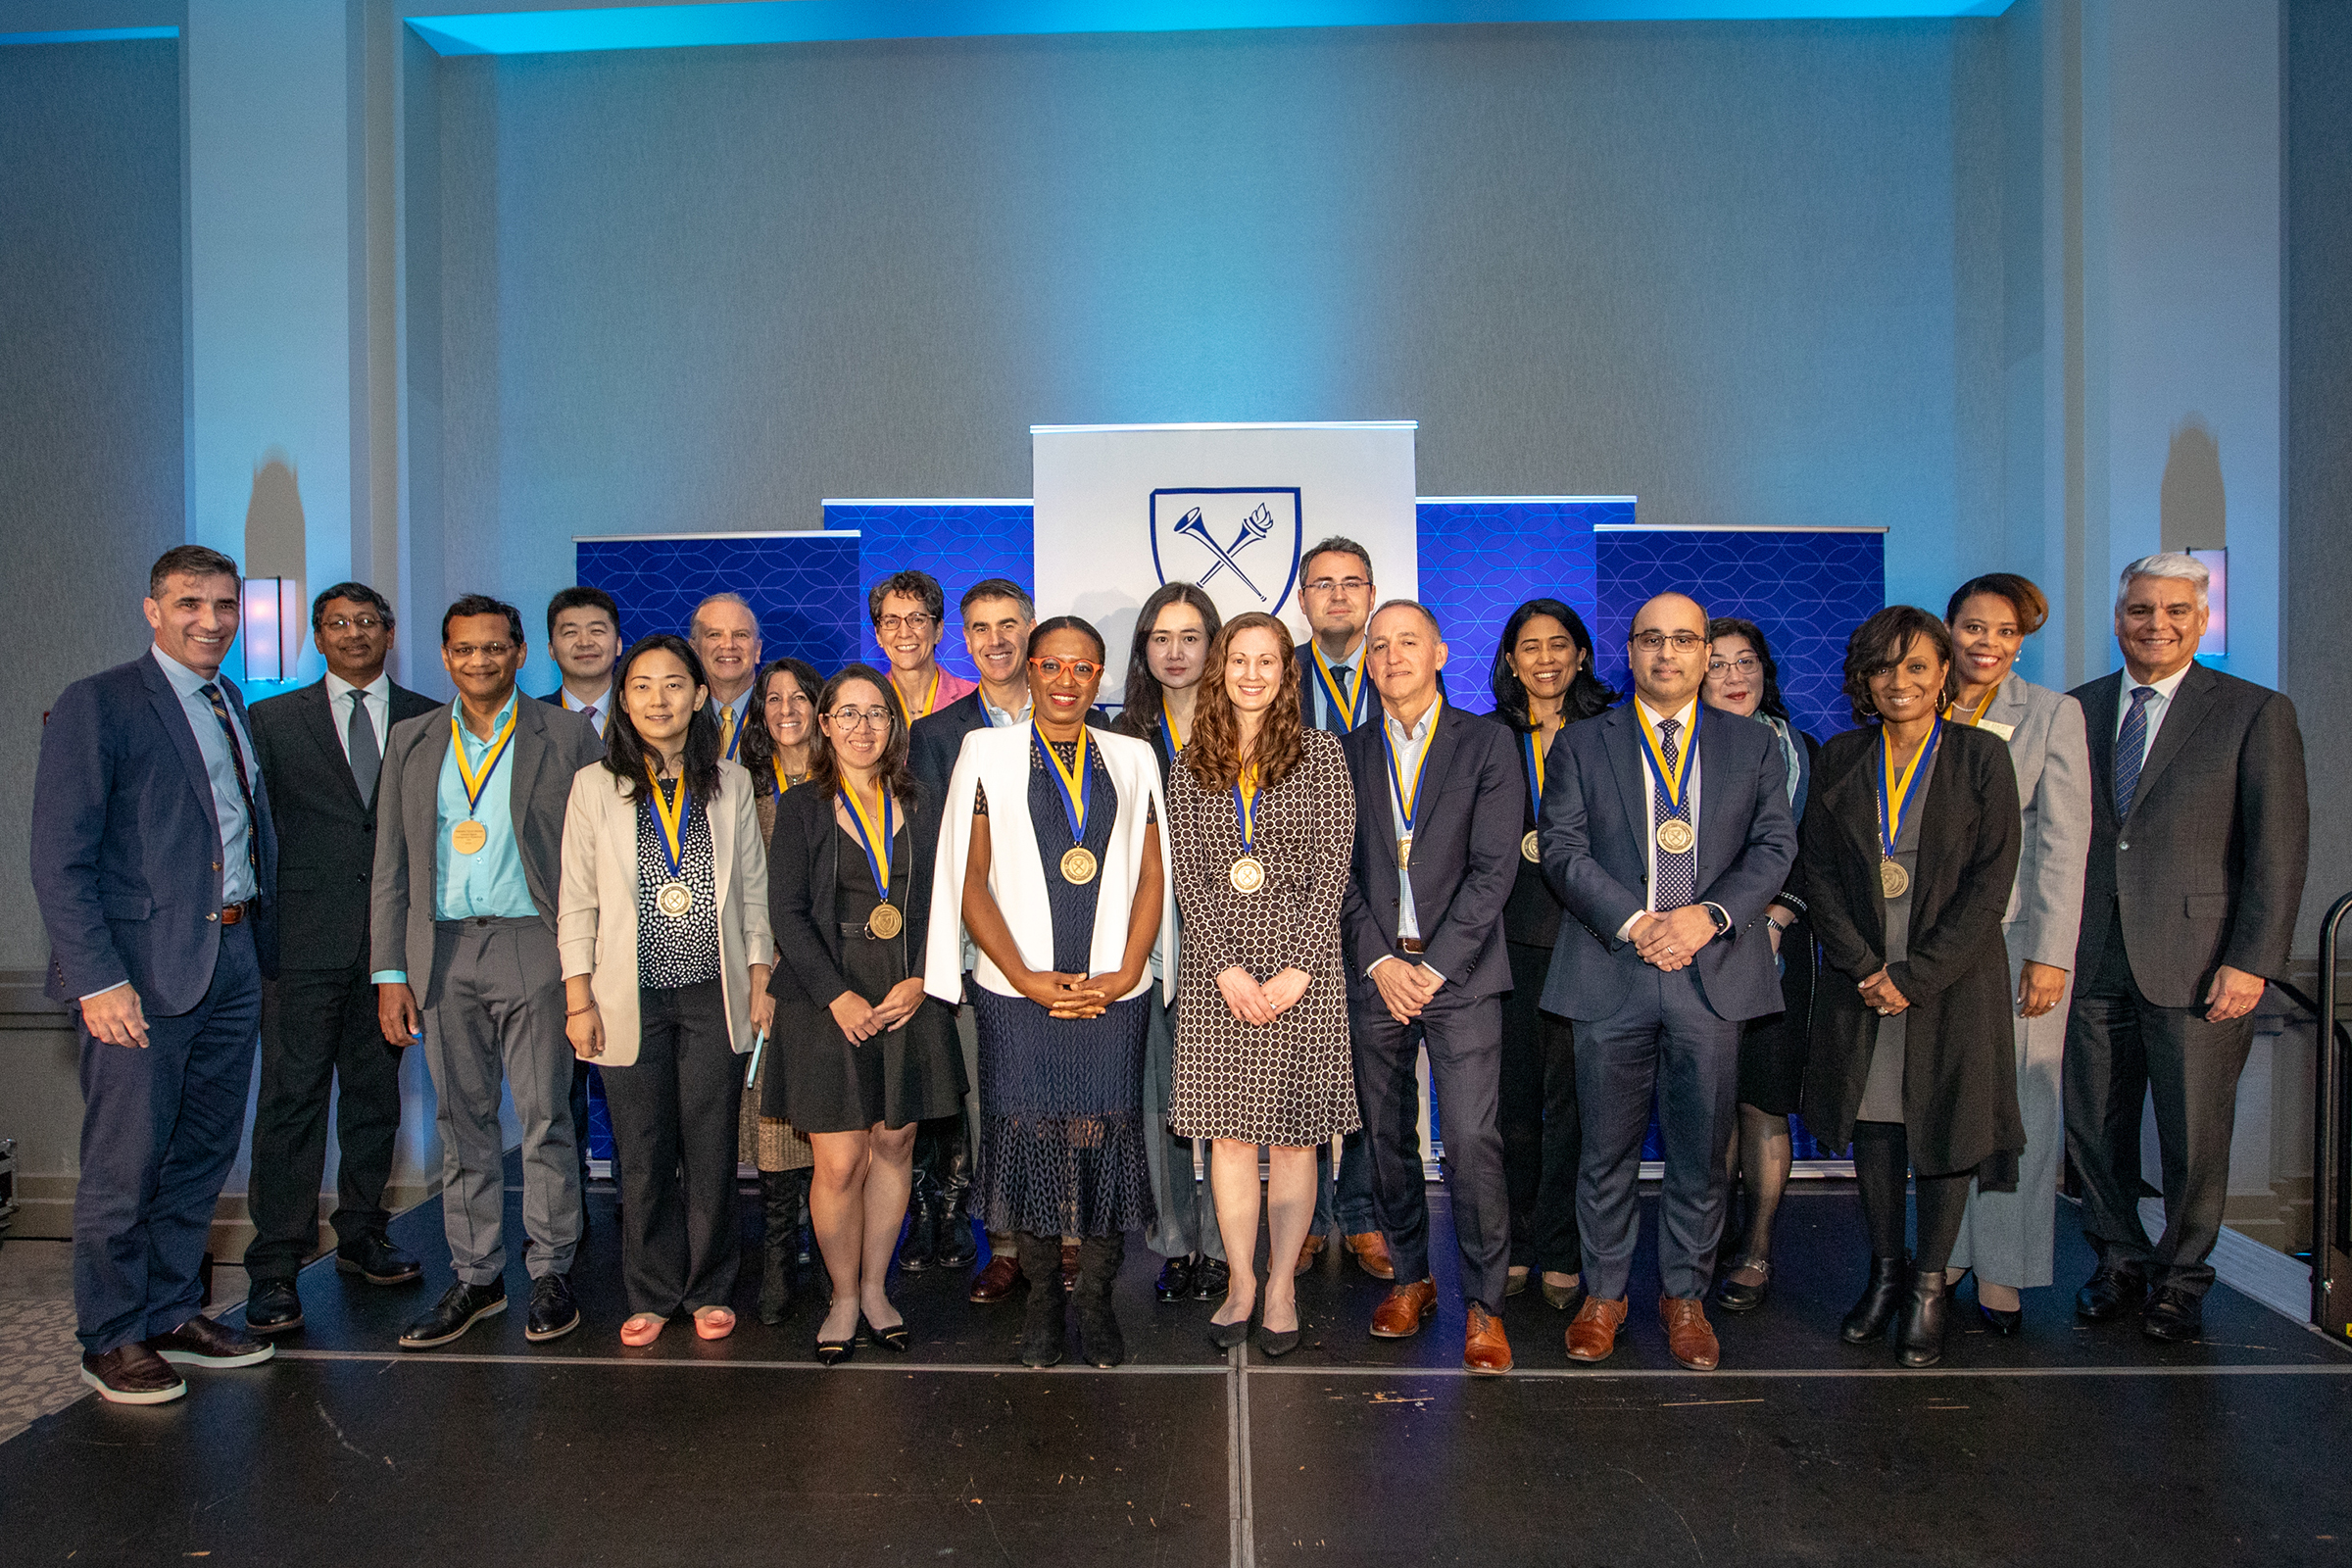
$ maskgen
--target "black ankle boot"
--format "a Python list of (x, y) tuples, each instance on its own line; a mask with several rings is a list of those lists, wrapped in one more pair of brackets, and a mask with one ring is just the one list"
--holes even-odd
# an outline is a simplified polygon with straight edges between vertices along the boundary
[(1865, 1291), (1841, 1323), (1841, 1337), (1847, 1344), (1866, 1345), (1884, 1336), (1899, 1307), (1911, 1274), (1907, 1256), (1873, 1257)]
[(1074, 1296), (1083, 1349), (1088, 1361), (1099, 1368), (1114, 1367), (1124, 1361), (1124, 1342), (1112, 1308), (1111, 1290), (1123, 1261), (1125, 1237), (1116, 1233), (1108, 1236), (1084, 1238), (1080, 1244), (1078, 1272)]
[(773, 1327), (790, 1311), (793, 1295), (793, 1252), (797, 1243), (798, 1204), (791, 1172), (761, 1171), (760, 1177), (764, 1226), (758, 1312), (760, 1323)]
[(969, 1209), (972, 1182), (971, 1150), (964, 1121), (958, 1116), (952, 1132), (945, 1135), (935, 1173), (936, 1202), (936, 1266), (956, 1271), (971, 1266), (978, 1254)]
[(1029, 1286), (1019, 1345), (1019, 1357), (1024, 1366), (1051, 1367), (1063, 1359), (1066, 1298), (1059, 1275), (1059, 1237), (1041, 1237), (1023, 1231), (1016, 1236), (1016, 1252)]
[(1942, 1269), (1917, 1271), (1903, 1303), (1896, 1333), (1899, 1362), (1907, 1368), (1931, 1367), (1941, 1359), (1947, 1307), (1950, 1292)]

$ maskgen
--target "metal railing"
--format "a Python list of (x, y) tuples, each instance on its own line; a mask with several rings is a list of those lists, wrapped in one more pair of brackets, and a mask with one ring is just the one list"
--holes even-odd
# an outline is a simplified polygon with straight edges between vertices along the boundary
[(2352, 913), (2352, 893), (2333, 904), (2321, 926), (2315, 1063), (2313, 1203), (2311, 1277), (2313, 1324), (2331, 1336), (2352, 1335), (2352, 1205), (2345, 1183), (2352, 1156), (2346, 1146), (2352, 1120), (2346, 1109), (2345, 1031), (2337, 1022), (2337, 961), (2340, 931), (2347, 913)]

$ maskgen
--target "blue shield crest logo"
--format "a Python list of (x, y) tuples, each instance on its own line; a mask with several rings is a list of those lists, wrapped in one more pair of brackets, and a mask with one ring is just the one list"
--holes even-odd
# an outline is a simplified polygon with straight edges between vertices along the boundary
[(1227, 614), (1250, 610), (1277, 612), (1294, 588), (1303, 541), (1299, 487), (1239, 487), (1235, 488), (1166, 488), (1151, 491), (1151, 544), (1158, 581), (1190, 581), (1207, 591)]

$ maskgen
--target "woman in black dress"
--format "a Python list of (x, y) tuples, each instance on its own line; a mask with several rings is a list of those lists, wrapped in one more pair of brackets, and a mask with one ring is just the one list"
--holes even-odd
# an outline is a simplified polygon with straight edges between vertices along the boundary
[[(1815, 1135), (1834, 1148), (1850, 1142), (1870, 1243), (1870, 1282), (1840, 1330), (1856, 1346), (1878, 1340), (1900, 1312), (1896, 1340), (1902, 1365), (1922, 1368), (1940, 1360), (1948, 1285), (1944, 1274), (1975, 1177), (1984, 1189), (2013, 1188), (2024, 1138), (2014, 1067), (2007, 955), (2001, 925), (2021, 850), (2021, 811), (2007, 746), (1989, 732), (1943, 722), (1955, 686), (1949, 633), (1936, 615), (1902, 605), (1876, 612), (1848, 639), (1844, 688), (1860, 727), (1823, 746), (1801, 829), (1797, 878), (1822, 947), (1824, 968), (1815, 1003), (1802, 1112)], [(1906, 1171), (1915, 1178), (1918, 1211), (1916, 1255), (1904, 1257)]]
[(783, 794), (770, 846), (770, 925), (777, 929), (775, 1062), (763, 1110), (807, 1133), (814, 1150), (811, 1219), (832, 1285), (832, 1301), (816, 1335), (816, 1356), (828, 1366), (848, 1357), (860, 1329), (894, 1351), (910, 1348), (904, 1320), (885, 1293), (887, 1272), (907, 1206), (916, 1122), (957, 1111), (966, 1088), (951, 1011), (925, 995), (922, 965), (927, 940), (940, 809), (907, 768), (907, 726), (879, 670), (853, 663), (827, 682), (817, 703), (820, 734), (807, 783)]
[[(1729, 1154), (1738, 1186), (1746, 1194), (1747, 1213), (1742, 1244), (1717, 1294), (1718, 1303), (1731, 1312), (1748, 1311), (1762, 1305), (1769, 1292), (1771, 1240), (1777, 1209), (1792, 1168), (1792, 1140), (1788, 1117), (1798, 1109), (1808, 1050), (1810, 1015), (1816, 976), (1815, 943), (1801, 896), (1789, 887), (1766, 909), (1771, 941), (1782, 971), (1783, 1012), (1749, 1021), (1742, 1028), (1739, 1060), (1739, 1118)], [(1744, 618), (1717, 617), (1709, 623), (1710, 659), (1701, 698), (1709, 707), (1760, 720), (1775, 731), (1792, 816), (1802, 821), (1819, 742), (1793, 726), (1779, 688), (1777, 666), (1762, 629)]]
[[(1151, 747), (1131, 737), (1090, 729), (1085, 721), (1101, 686), (1104, 643), (1088, 621), (1064, 615), (1041, 622), (1030, 636), (1031, 723), (968, 734), (951, 781), (933, 901), (942, 913), (931, 929), (926, 979), (932, 995), (952, 1004), (963, 995), (960, 934), (967, 931), (979, 952), (972, 987), (984, 1125), (977, 1182), (991, 1233), (1012, 1233), (1029, 1289), (1019, 1354), (1028, 1366), (1054, 1365), (1063, 1355), (1065, 1308), (1074, 1300), (1085, 1356), (1097, 1366), (1118, 1365), (1125, 1352), (1109, 1295), (1124, 1253), (1124, 1232), (1153, 1223), (1142, 1101), (1154, 949), (1162, 976), (1173, 972), (1172, 934), (1160, 833), (1160, 774)], [(1080, 1237), (1075, 1287), (1065, 1298), (1058, 1265), (1061, 1236)], [(961, 931), (945, 913), (959, 899)]]
[(1591, 633), (1574, 610), (1554, 598), (1525, 601), (1508, 616), (1491, 674), (1494, 720), (1511, 731), (1529, 784), (1522, 859), (1502, 917), (1513, 985), (1504, 999), (1499, 1109), (1511, 1243), (1506, 1295), (1524, 1291), (1532, 1271), (1540, 1270), (1542, 1298), (1555, 1309), (1572, 1312), (1582, 1303), (1581, 1240), (1575, 1213), (1575, 1187), (1582, 1145), (1576, 1085), (1573, 1030), (1567, 1020), (1543, 1012), (1539, 1005), (1563, 907), (1544, 876), (1534, 844), (1549, 749), (1562, 727), (1608, 710), (1618, 695), (1595, 676)]

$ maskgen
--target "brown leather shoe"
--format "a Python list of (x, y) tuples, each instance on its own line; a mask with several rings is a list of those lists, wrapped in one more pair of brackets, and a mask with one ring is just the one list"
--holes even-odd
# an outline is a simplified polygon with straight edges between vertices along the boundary
[(1310, 1233), (1302, 1242), (1295, 1266), (1295, 1275), (1302, 1275), (1308, 1272), (1318, 1260), (1326, 1245), (1326, 1238), (1318, 1233)]
[(1661, 1296), (1659, 1302), (1660, 1321), (1666, 1331), (1669, 1351), (1678, 1362), (1690, 1370), (1711, 1371), (1717, 1368), (1720, 1358), (1719, 1344), (1703, 1310), (1703, 1298), (1681, 1298)]
[(1565, 1333), (1566, 1352), (1572, 1360), (1594, 1363), (1607, 1359), (1622, 1336), (1628, 1313), (1628, 1303), (1624, 1298), (1606, 1300), (1589, 1296)]
[(1512, 1369), (1513, 1359), (1501, 1320), (1475, 1302), (1468, 1307), (1468, 1320), (1463, 1355), (1463, 1366), (1472, 1373), (1482, 1375), (1499, 1375)]
[(1395, 1277), (1394, 1264), (1383, 1234), (1374, 1231), (1348, 1236), (1345, 1240), (1347, 1249), (1370, 1276), (1385, 1281), (1393, 1281)]
[(1060, 1248), (1061, 1282), (1065, 1293), (1073, 1293), (1079, 1270), (1079, 1245), (1074, 1243), (1064, 1242)]
[(1425, 1279), (1414, 1283), (1394, 1285), (1376, 1309), (1369, 1330), (1373, 1337), (1387, 1339), (1410, 1338), (1418, 1332), (1422, 1323), (1435, 1314), (1437, 1303), (1437, 1294), (1434, 1279)]
[(994, 1253), (989, 1263), (974, 1276), (969, 1287), (968, 1299), (977, 1304), (996, 1304), (1010, 1298), (1024, 1290), (1026, 1282), (1014, 1250), (1008, 1246)]

